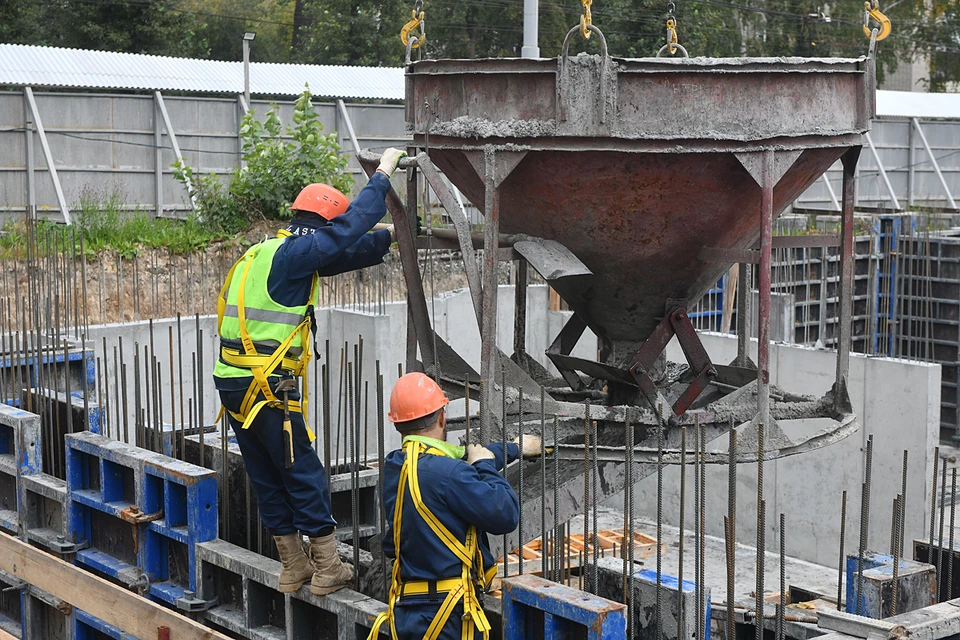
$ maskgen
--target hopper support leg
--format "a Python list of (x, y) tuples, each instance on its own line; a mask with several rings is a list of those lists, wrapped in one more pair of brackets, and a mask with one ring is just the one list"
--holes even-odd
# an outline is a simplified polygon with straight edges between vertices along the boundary
[(841, 158), (843, 169), (842, 204), (841, 245), (840, 249), (841, 271), (839, 298), (840, 302), (837, 351), (837, 366), (834, 397), (837, 411), (842, 411), (846, 408), (841, 405), (842, 399), (847, 397), (846, 388), (850, 357), (852, 301), (854, 280), (853, 238), (855, 194), (855, 173), (861, 149), (858, 145), (849, 149)]

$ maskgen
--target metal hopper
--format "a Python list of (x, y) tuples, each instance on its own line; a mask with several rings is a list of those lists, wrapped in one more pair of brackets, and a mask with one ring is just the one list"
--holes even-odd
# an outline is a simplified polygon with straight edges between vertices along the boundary
[[(403, 259), (416, 341), (408, 346), (408, 367), (417, 366), (417, 346), (423, 366), (455, 394), (471, 386), (487, 408), (508, 402), (513, 413), (525, 398), (538, 408), (544, 371), (528, 356), (519, 330), (512, 360), (497, 349), (495, 288), (498, 261), (517, 259), (521, 275), (532, 265), (566, 301), (575, 313), (547, 353), (569, 387), (550, 386), (546, 410), (572, 426), (555, 444), (561, 457), (583, 458), (584, 419), (600, 421), (599, 460), (654, 461), (657, 452), (643, 437), (656, 439), (655, 430), (640, 430), (636, 447), (626, 450), (623, 425), (707, 425), (710, 440), (737, 424), (756, 442), (761, 429), (767, 436), (764, 458), (799, 453), (832, 443), (857, 429), (847, 395), (852, 274), (853, 171), (874, 109), (873, 57), (846, 59), (753, 58), (623, 59), (600, 55), (568, 55), (569, 35), (559, 59), (425, 60), (408, 65), (406, 110), (415, 146), (406, 164), (408, 181), (421, 171), (455, 225), (457, 240), (448, 246), (461, 249), (483, 342), (481, 371), (474, 371), (432, 332), (405, 208), (395, 193), (390, 201)], [(840, 325), (836, 384), (820, 399), (781, 391), (771, 403), (768, 368), (771, 248), (792, 243), (841, 246)], [(740, 307), (740, 353), (730, 365), (711, 362), (685, 313), (733, 263), (759, 264), (759, 343), (755, 366), (750, 356), (748, 309)], [(845, 167), (842, 233), (838, 237), (772, 238), (772, 220), (839, 158)], [(465, 217), (443, 175), (485, 214), (484, 239), (471, 238)], [(690, 364), (684, 376), (666, 375), (663, 350), (676, 335)], [(797, 418), (826, 418), (828, 427), (791, 439), (776, 421)], [(586, 327), (600, 338), (602, 349), (597, 362), (569, 355)], [(480, 439), (499, 438), (501, 425), (496, 410), (482, 413)], [(525, 285), (517, 286), (517, 327), (523, 327)], [(408, 189), (406, 212), (417, 208), (416, 188)], [(360, 156), (367, 172), (375, 170), (375, 155)], [(474, 260), (477, 247), (485, 248), (482, 274)], [(726, 461), (726, 453), (706, 452), (707, 461)], [(622, 477), (606, 479), (612, 492), (622, 485)], [(663, 460), (677, 463), (677, 451), (668, 449)]]

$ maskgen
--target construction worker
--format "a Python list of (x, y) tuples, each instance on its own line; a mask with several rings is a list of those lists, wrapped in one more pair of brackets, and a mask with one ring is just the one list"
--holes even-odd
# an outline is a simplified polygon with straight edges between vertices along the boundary
[[(214, 380), (258, 500), (261, 521), (274, 537), (282, 565), (279, 581), (279, 592), (294, 592), (309, 580), (312, 594), (326, 595), (353, 582), (354, 567), (341, 562), (336, 552), (335, 527), (325, 469), (310, 444), (314, 438), (304, 421), (307, 397), (302, 403), (295, 379), (302, 377), (304, 395), (308, 387), (306, 366), (311, 356), (311, 328), (319, 278), (379, 264), (392, 243), (392, 228), (367, 233), (384, 217), (389, 180), (405, 153), (389, 148), (383, 155), (377, 171), (352, 203), (338, 190), (323, 184), (310, 184), (303, 189), (293, 203), (294, 220), (274, 237), (251, 247), (231, 269), (218, 299), (220, 354), (214, 370)], [(302, 535), (310, 540), (305, 554)]]
[[(388, 417), (403, 437), (401, 449), (390, 453), (385, 459), (383, 497), (388, 527), (381, 545), (386, 556), (394, 559), (388, 611), (378, 618), (368, 639), (376, 639), (381, 624), (389, 620), (394, 640), (464, 640), (488, 636), (490, 627), (482, 607), (481, 592), (488, 587), (496, 571), (486, 534), (508, 534), (519, 524), (519, 501), (512, 487), (499, 471), (505, 463), (517, 459), (521, 449), (517, 444), (460, 447), (446, 442), (445, 394), (433, 380), (421, 373), (411, 373), (400, 377), (391, 395)], [(524, 456), (540, 454), (540, 437), (524, 436), (522, 448)]]

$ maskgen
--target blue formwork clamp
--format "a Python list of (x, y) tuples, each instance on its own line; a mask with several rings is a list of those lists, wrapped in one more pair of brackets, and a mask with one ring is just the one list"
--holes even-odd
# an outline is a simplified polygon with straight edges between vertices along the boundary
[[(504, 579), (503, 584), (503, 640), (522, 640), (533, 637), (553, 638), (574, 637), (586, 631), (587, 640), (626, 640), (626, 606), (622, 604), (596, 596), (528, 574)], [(539, 623), (542, 619), (542, 629), (538, 630), (533, 627)], [(533, 616), (533, 610), (539, 610), (539, 614)]]

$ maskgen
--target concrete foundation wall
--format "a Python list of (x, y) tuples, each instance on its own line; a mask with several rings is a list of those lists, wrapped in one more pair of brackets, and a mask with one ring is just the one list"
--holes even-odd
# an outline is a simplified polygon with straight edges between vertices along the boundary
[[(869, 549), (885, 552), (889, 547), (892, 501), (900, 490), (903, 449), (908, 451), (905, 540), (924, 536), (929, 520), (933, 449), (938, 442), (940, 391), (940, 365), (851, 355), (849, 385), (853, 409), (860, 421), (860, 430), (844, 441), (811, 453), (764, 463), (764, 498), (767, 504), (766, 549), (777, 550), (779, 512), (786, 512), (786, 550), (790, 556), (830, 566), (838, 562), (841, 501), (842, 490), (848, 490), (847, 507), (846, 551), (856, 553), (859, 537), (861, 492), (867, 435), (874, 434), (872, 498), (870, 508)], [(771, 349), (771, 382), (791, 392), (822, 395), (833, 382), (836, 359), (835, 352), (775, 344)], [(756, 545), (757, 482), (756, 463), (737, 465), (737, 542)], [(706, 534), (723, 537), (723, 517), (727, 511), (728, 471), (726, 464), (707, 468)], [(679, 469), (669, 466), (664, 473), (664, 512), (667, 523), (679, 525)], [(728, 363), (736, 356), (736, 338), (714, 334), (700, 334), (713, 362)], [(656, 517), (656, 478), (655, 474), (636, 484), (635, 502), (639, 516)], [(688, 470), (686, 527), (693, 528), (693, 469)], [(682, 362), (682, 354), (674, 341), (668, 349), (669, 359)], [(727, 450), (727, 437), (710, 443), (710, 450)], [(791, 422), (781, 425), (789, 435)], [(751, 355), (756, 360), (756, 340)]]

